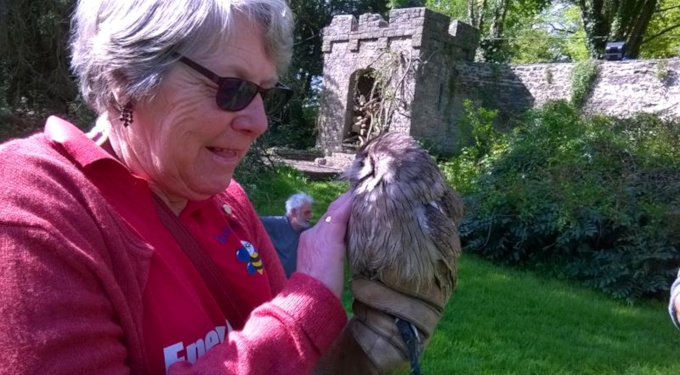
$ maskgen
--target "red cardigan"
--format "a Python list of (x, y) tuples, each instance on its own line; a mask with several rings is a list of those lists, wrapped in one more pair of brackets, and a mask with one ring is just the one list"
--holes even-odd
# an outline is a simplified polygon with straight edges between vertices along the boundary
[[(72, 125), (56, 118), (49, 118), (46, 128), (53, 131), (0, 145), (0, 343), (3, 349), (0, 373), (23, 374), (145, 374), (150, 372), (146, 359), (142, 321), (143, 294), (152, 250), (129, 231), (116, 213), (84, 175), (80, 164), (63, 144), (66, 133), (72, 131)], [(230, 333), (225, 341), (209, 351), (193, 365), (182, 362), (170, 368), (170, 374), (307, 374), (345, 325), (346, 316), (338, 299), (321, 283), (306, 275), (296, 274), (287, 283), (270, 241), (266, 238), (258, 251), (265, 264), (274, 299), (253, 310), (243, 330)], [(257, 234), (263, 230), (245, 194), (236, 183), (219, 197), (234, 210), (234, 214), (248, 222), (257, 223), (253, 230)]]

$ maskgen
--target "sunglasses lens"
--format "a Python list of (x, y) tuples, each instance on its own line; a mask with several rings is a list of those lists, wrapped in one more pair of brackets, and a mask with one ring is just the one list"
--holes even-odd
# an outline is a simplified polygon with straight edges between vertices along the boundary
[(264, 101), (265, 110), (267, 114), (274, 114), (281, 110), (285, 106), (292, 96), (292, 90), (285, 87), (274, 87), (268, 91)]
[[(217, 94), (217, 104), (221, 109), (229, 111), (238, 111), (242, 110), (248, 106), (259, 92), (259, 87), (254, 83), (236, 78), (226, 78), (222, 82)], [(266, 113), (271, 114), (275, 113), (282, 109), (292, 96), (292, 90), (286, 87), (277, 86), (265, 91), (267, 92), (264, 96), (264, 104)]]
[(258, 87), (253, 83), (239, 79), (229, 78), (223, 81), (217, 93), (217, 104), (221, 109), (229, 111), (239, 111), (247, 107), (257, 94), (258, 92)]

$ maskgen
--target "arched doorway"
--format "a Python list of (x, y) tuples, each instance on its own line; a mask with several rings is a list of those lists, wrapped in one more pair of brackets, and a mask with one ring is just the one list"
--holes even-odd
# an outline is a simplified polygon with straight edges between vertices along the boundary
[(373, 69), (356, 70), (351, 76), (350, 81), (350, 87), (348, 100), (349, 106), (344, 128), (342, 146), (346, 151), (354, 151), (363, 145), (366, 141), (379, 133), (380, 129), (380, 113), (382, 101), (382, 94), (379, 86), (376, 81), (376, 71)]

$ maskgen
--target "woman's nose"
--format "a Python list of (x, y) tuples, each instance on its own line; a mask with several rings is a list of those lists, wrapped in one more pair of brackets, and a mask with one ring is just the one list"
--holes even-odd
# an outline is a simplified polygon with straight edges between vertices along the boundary
[(240, 111), (236, 112), (236, 116), (232, 123), (232, 127), (234, 130), (251, 133), (256, 137), (264, 133), (268, 126), (268, 120), (266, 115), (262, 97), (259, 93), (247, 107)]

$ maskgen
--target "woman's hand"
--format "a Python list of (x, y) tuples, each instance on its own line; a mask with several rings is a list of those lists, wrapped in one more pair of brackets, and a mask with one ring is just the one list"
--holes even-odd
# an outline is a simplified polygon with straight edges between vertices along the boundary
[(345, 238), (351, 205), (351, 193), (345, 193), (331, 203), (327, 211), (320, 219), (314, 227), (302, 233), (298, 247), (297, 272), (305, 273), (317, 279), (329, 288), (340, 299), (344, 282), (344, 264), (346, 253), (346, 247)]

